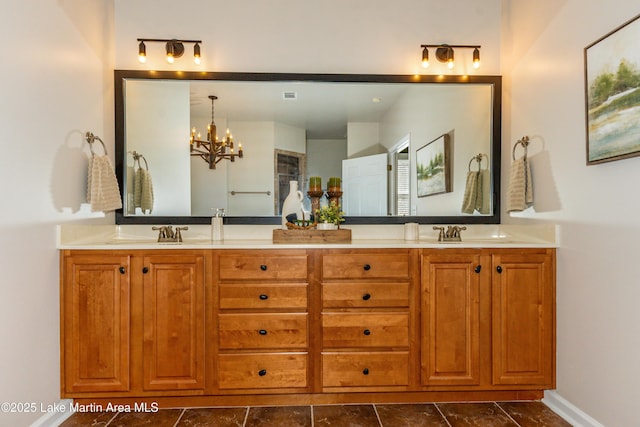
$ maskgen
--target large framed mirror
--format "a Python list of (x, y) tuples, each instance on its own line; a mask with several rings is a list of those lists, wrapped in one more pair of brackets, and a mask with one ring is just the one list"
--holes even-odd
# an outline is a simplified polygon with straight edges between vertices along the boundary
[[(116, 212), (116, 224), (206, 224), (219, 208), (223, 208), (227, 224), (280, 224), (279, 205), (292, 177), (299, 182), (299, 187), (306, 195), (309, 177), (321, 177), (323, 189), (331, 176), (341, 178), (343, 194), (341, 200), (347, 224), (399, 224), (410, 222), (441, 224), (500, 223), (501, 76), (441, 76), (185, 72), (115, 70), (116, 171), (123, 196), (123, 208)], [(214, 163), (197, 153), (208, 148), (202, 144), (194, 153), (191, 138), (207, 141), (207, 126), (213, 121), (222, 140), (227, 128), (232, 135), (236, 157), (217, 157)], [(140, 168), (145, 170), (152, 189), (146, 187), (147, 205), (140, 204)], [(242, 157), (237, 156), (242, 143)]]

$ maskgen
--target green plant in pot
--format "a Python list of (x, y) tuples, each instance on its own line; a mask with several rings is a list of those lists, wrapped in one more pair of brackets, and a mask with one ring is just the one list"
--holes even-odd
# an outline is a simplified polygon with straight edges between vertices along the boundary
[(339, 224), (345, 220), (344, 217), (345, 213), (341, 210), (340, 205), (332, 201), (329, 205), (323, 206), (315, 212), (317, 221), (319, 226), (318, 228), (321, 229), (320, 224), (333, 224), (337, 227), (339, 227)]

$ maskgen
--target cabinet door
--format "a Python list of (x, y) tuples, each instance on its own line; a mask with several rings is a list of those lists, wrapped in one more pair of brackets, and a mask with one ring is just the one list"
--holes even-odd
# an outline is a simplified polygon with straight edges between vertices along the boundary
[(520, 252), (513, 254), (497, 254), (493, 256), (493, 324), (492, 329), (493, 341), (493, 384), (548, 385), (553, 384), (554, 348), (554, 288), (553, 260), (550, 254)]
[(143, 257), (143, 319), (144, 341), (143, 352), (144, 380), (143, 389), (148, 390), (196, 390), (204, 388), (205, 353), (204, 348), (205, 336), (204, 295), (205, 282), (204, 273), (204, 255), (156, 255)]
[(480, 330), (479, 307), (480, 285), (480, 257), (475, 254), (438, 254), (424, 253), (422, 259), (422, 355), (421, 365), (422, 383), (426, 385), (477, 385), (480, 381), (479, 369), (480, 363), (479, 340)]
[(94, 392), (125, 391), (129, 390), (130, 295), (129, 282), (129, 256), (101, 255), (99, 256), (71, 256), (64, 259), (64, 273), (62, 285), (63, 376), (63, 392), (69, 393), (80, 392)]

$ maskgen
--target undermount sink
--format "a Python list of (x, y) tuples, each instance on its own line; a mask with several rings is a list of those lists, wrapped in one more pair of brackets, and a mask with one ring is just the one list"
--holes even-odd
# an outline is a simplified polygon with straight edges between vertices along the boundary
[(123, 238), (115, 238), (106, 242), (108, 244), (120, 245), (125, 244), (133, 245), (134, 244), (154, 244), (158, 243), (156, 239), (143, 239)]
[(464, 235), (460, 241), (450, 240), (452, 241), (440, 241), (436, 238), (420, 239), (420, 242), (424, 243), (443, 244), (450, 244), (454, 245), (467, 244), (488, 245), (501, 244), (505, 244), (518, 243), (514, 240), (506, 237), (473, 237), (465, 238)]

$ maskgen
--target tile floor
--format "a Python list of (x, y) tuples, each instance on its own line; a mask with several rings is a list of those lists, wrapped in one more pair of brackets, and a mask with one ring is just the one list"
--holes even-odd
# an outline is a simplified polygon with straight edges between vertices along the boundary
[(67, 427), (83, 426), (110, 427), (135, 427), (139, 426), (170, 427), (188, 426), (193, 427), (213, 426), (218, 427), (403, 427), (419, 427), (423, 426), (446, 427), (478, 426), (485, 427), (570, 427), (570, 425), (541, 402), (487, 402), (483, 403), (389, 404), (330, 405), (277, 407), (190, 408), (186, 409), (162, 409), (155, 413), (75, 413), (60, 426)]

